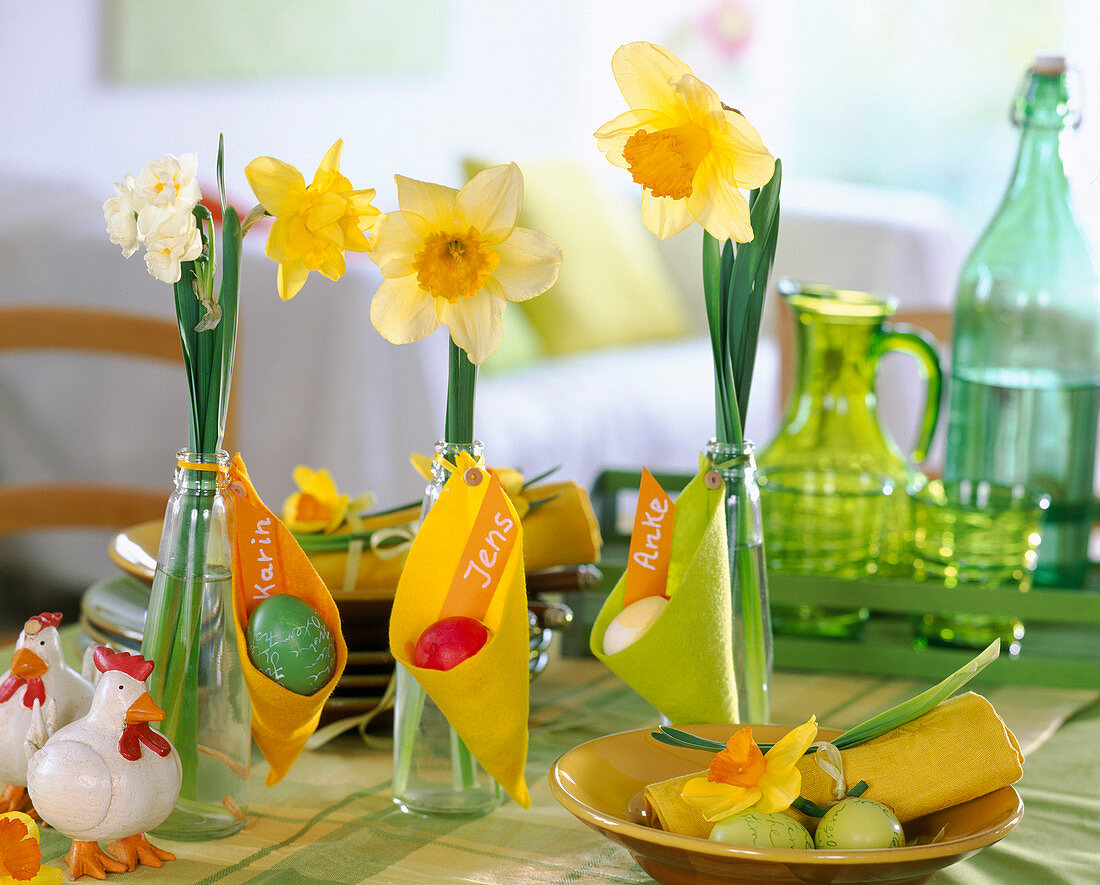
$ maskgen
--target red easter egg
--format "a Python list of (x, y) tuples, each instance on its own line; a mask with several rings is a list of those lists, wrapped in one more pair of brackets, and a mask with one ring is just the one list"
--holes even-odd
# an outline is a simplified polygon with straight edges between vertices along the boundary
[(457, 616), (443, 619), (432, 624), (422, 633), (415, 647), (413, 661), (417, 667), (441, 670), (449, 670), (476, 654), (488, 641), (490, 632), (484, 624), (473, 618)]

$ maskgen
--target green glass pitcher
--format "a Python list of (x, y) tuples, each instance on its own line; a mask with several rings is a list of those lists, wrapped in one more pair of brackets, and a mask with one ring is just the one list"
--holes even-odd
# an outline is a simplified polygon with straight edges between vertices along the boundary
[[(776, 570), (821, 574), (821, 560), (809, 551), (800, 569), (798, 557), (790, 555), (793, 544), (814, 534), (806, 520), (814, 515), (795, 500), (790, 506), (768, 506), (767, 479), (769, 468), (782, 469), (787, 488), (793, 471), (801, 472), (805, 489), (853, 484), (852, 478), (873, 478), (881, 493), (867, 499), (866, 506), (876, 508), (876, 540), (855, 538), (867, 548), (862, 574), (907, 574), (906, 550), (910, 526), (909, 506), (904, 489), (917, 474), (896, 443), (882, 427), (877, 411), (875, 376), (880, 357), (893, 350), (914, 356), (927, 387), (919, 435), (909, 458), (916, 464), (925, 459), (938, 421), (942, 387), (942, 371), (933, 338), (915, 327), (887, 322), (897, 309), (897, 300), (880, 295), (782, 279), (777, 286), (793, 314), (796, 336), (794, 387), (781, 428), (759, 457), (766, 547), (785, 551), (783, 561), (775, 564)], [(821, 611), (775, 612), (777, 632), (822, 633), (830, 635), (853, 635), (860, 630), (867, 613), (840, 611), (833, 620), (823, 619)], [(852, 557), (846, 557), (844, 571), (837, 569), (835, 577), (852, 577)], [(869, 524), (863, 518), (850, 520), (852, 526)], [(828, 509), (820, 509), (821, 518), (827, 518)]]

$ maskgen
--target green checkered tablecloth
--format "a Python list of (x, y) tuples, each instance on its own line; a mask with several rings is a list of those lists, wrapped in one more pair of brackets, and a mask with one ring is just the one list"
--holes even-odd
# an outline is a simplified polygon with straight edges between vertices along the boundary
[[(190, 883), (290, 885), (344, 883), (423, 885), (427, 883), (523, 883), (527, 885), (573, 885), (651, 882), (626, 852), (572, 818), (550, 796), (546, 772), (557, 757), (575, 745), (609, 733), (655, 724), (656, 712), (599, 663), (590, 659), (556, 659), (532, 685), (531, 743), (527, 772), (534, 806), (527, 812), (511, 803), (478, 820), (423, 819), (403, 814), (391, 803), (391, 747), (384, 733), (367, 745), (353, 732), (303, 756), (285, 781), (273, 788), (263, 787), (264, 762), (253, 767), (249, 825), (232, 838), (202, 843), (157, 842), (177, 853), (177, 860), (161, 869), (140, 868), (123, 879), (128, 885)], [(983, 690), (1017, 734), (1030, 757), (1020, 789), (1028, 809), (1021, 827), (995, 847), (936, 875), (933, 885), (1036, 885), (1040, 883), (1096, 885), (1100, 859), (1100, 713), (1097, 693), (998, 686)], [(890, 678), (780, 672), (774, 678), (773, 720), (798, 723), (813, 711), (824, 725), (846, 728), (924, 688), (926, 684)], [(46, 830), (42, 840), (44, 861), (60, 867), (68, 844), (59, 834)]]

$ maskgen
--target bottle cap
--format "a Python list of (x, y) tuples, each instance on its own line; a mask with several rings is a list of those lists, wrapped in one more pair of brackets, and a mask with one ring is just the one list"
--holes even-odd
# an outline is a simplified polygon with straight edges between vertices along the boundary
[(1036, 54), (1031, 70), (1033, 73), (1043, 75), (1060, 75), (1066, 72), (1066, 60), (1064, 55), (1051, 53)]

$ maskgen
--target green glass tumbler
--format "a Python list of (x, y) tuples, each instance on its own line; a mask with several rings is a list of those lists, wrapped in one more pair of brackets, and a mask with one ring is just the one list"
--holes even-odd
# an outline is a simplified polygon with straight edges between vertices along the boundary
[[(919, 581), (934, 581), (949, 589), (966, 586), (997, 591), (1027, 592), (1031, 586), (1041, 540), (1040, 518), (1050, 504), (1050, 496), (1023, 485), (1003, 485), (980, 480), (941, 481), (935, 480), (914, 482), (908, 489), (913, 515), (912, 559), (914, 577)], [(915, 636), (918, 644), (983, 648), (998, 636), (1009, 654), (1018, 654), (1025, 629), (1020, 618), (941, 610), (927, 613), (916, 619)]]
[[(760, 487), (768, 569), (773, 574), (816, 575), (851, 580), (870, 577), (878, 572), (887, 527), (888, 501), (895, 491), (894, 481), (885, 474), (859, 470), (822, 470), (778, 465), (761, 470)], [(776, 631), (786, 634), (858, 638), (869, 615), (867, 608), (846, 606), (838, 595), (836, 607), (803, 606), (778, 608), (772, 612)]]

